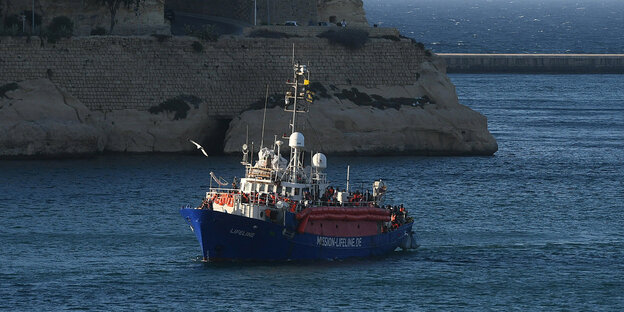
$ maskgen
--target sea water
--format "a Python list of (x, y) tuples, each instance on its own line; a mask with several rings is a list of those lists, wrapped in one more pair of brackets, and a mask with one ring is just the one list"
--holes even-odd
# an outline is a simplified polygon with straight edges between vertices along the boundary
[(456, 53), (624, 53), (624, 1), (617, 0), (435, 0), (364, 0), (368, 22), (383, 27), (396, 27), (405, 35), (423, 43), (435, 52)]
[(347, 164), (351, 169), (351, 187), (370, 187), (373, 178), (387, 181), (390, 204), (405, 203), (414, 219), (419, 249), (374, 259), (273, 264), (259, 263), (231, 264), (201, 263), (197, 240), (177, 211), (183, 204), (198, 205), (210, 182), (210, 171), (227, 178), (244, 175), (238, 157), (173, 155), (100, 156), (86, 160), (0, 161), (0, 310), (19, 310), (322, 310), (412, 311), (417, 310), (603, 310), (616, 311), (624, 309), (624, 83), (624, 75), (486, 75), (456, 74), (449, 76), (457, 88), (460, 102), (488, 116), (489, 128), (499, 143), (499, 151), (491, 157), (328, 157), (328, 173), (335, 186), (344, 187)]
[(205, 264), (199, 261), (200, 251), (196, 238), (177, 211), (183, 204), (198, 205), (210, 182), (210, 171), (229, 179), (244, 174), (237, 157), (173, 155), (105, 156), (80, 160), (27, 161), (0, 161), (0, 308), (8, 310), (109, 309), (147, 309), (268, 310), (274, 307), (289, 309), (333, 310), (342, 308), (351, 310), (480, 309), (517, 309), (618, 310), (624, 308), (624, 130), (624, 75), (467, 75), (450, 75), (458, 90), (461, 102), (488, 116), (490, 130), (499, 142), (499, 150), (493, 157), (330, 157), (328, 172), (335, 186), (345, 187), (346, 165), (350, 165), (352, 187), (371, 187), (371, 180), (381, 178), (388, 184), (390, 204), (405, 203), (414, 219), (420, 249), (408, 252), (397, 252), (387, 257), (368, 260), (275, 264)]

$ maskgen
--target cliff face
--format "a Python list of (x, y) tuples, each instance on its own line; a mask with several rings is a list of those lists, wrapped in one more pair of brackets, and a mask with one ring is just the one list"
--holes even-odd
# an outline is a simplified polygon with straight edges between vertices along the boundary
[[(458, 103), (454, 87), (444, 72), (444, 64), (438, 57), (422, 64), (417, 83), (410, 86), (372, 89), (354, 86), (343, 86), (348, 92), (358, 92), (357, 97), (345, 98), (342, 93), (329, 92), (329, 96), (321, 98), (311, 105), (309, 113), (300, 115), (297, 127), (306, 137), (306, 149), (332, 154), (374, 154), (459, 155), (493, 155), (497, 150), (497, 143), (487, 129), (487, 119), (482, 115)], [(232, 121), (226, 135), (225, 152), (231, 153), (238, 152), (246, 139), (246, 132), (249, 127), (250, 141), (259, 143), (264, 110), (252, 110), (243, 113)], [(274, 134), (290, 133), (288, 126), (292, 114), (284, 112), (282, 108), (277, 107), (267, 110), (265, 130), (266, 135), (264, 144), (272, 144)], [(368, 97), (382, 99), (383, 103), (368, 105), (357, 99)]]
[(15, 156), (55, 156), (89, 154), (102, 151), (104, 147), (102, 125), (99, 114), (94, 114), (75, 98), (46, 79), (38, 79), (13, 84), (10, 91), (5, 92), (4, 96), (0, 96), (0, 156), (8, 157)]
[[(261, 128), (261, 110), (248, 110), (263, 102), (267, 86), (274, 99), (284, 98), (284, 81), (290, 75), (292, 46), (296, 45), (296, 58), (309, 64), (313, 81), (323, 85), (327, 92), (313, 106), (303, 129), (309, 147), (331, 153), (493, 154), (497, 144), (488, 132), (485, 117), (459, 104), (453, 86), (446, 76), (444, 63), (437, 57), (429, 57), (426, 52), (406, 39), (393, 40), (397, 31), (387, 32), (382, 28), (372, 28), (366, 45), (355, 50), (346, 48), (311, 34), (285, 39), (234, 37), (211, 42), (201, 41), (203, 51), (193, 49), (196, 38), (174, 37), (162, 42), (152, 37), (86, 37), (63, 40), (53, 45), (41, 43), (38, 38), (0, 38), (0, 156), (47, 156), (104, 152), (166, 152), (189, 151), (194, 148), (186, 139), (191, 138), (215, 149), (223, 145), (226, 123), (233, 119), (225, 143), (225, 152), (239, 151), (247, 124), (253, 134)], [(267, 128), (266, 135), (287, 132), (288, 116), (277, 109), (269, 115), (286, 120), (268, 121), (268, 125), (287, 128)], [(73, 107), (82, 107), (75, 114)], [(310, 145), (316, 141), (329, 142)]]
[(216, 122), (206, 114), (207, 106), (203, 103), (199, 103), (188, 110), (189, 117), (182, 120), (176, 117), (175, 113), (166, 111), (154, 114), (133, 109), (117, 110), (110, 112), (91, 111), (76, 98), (47, 79), (43, 78), (12, 84), (0, 99), (0, 157), (61, 157), (100, 153), (104, 151), (113, 152), (176, 152), (188, 150), (190, 145), (186, 139), (191, 137), (199, 141), (207, 140), (215, 130)]

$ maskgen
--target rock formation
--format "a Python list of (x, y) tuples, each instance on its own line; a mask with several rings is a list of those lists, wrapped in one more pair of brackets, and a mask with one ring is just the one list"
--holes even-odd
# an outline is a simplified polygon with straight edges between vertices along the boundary
[[(421, 63), (414, 85), (370, 88), (355, 85), (331, 86), (317, 85), (317, 100), (311, 106), (310, 113), (301, 115), (297, 126), (306, 136), (307, 148), (327, 153), (358, 154), (483, 155), (491, 155), (497, 151), (497, 143), (487, 129), (487, 121), (484, 116), (458, 103), (454, 87), (446, 75), (444, 60), (433, 55)], [(25, 156), (42, 157), (91, 154), (105, 151), (116, 152), (172, 152), (189, 151), (195, 148), (186, 141), (191, 138), (208, 146), (221, 146), (217, 119), (208, 115), (208, 105), (200, 100), (180, 103), (176, 107), (164, 106), (150, 111), (127, 109), (98, 112), (91, 111), (73, 96), (47, 79), (36, 79), (0, 86), (0, 158)], [(250, 140), (259, 144), (263, 110), (248, 110), (233, 119), (226, 134), (224, 152), (229, 153), (238, 152), (246, 137), (247, 127), (250, 133)], [(270, 144), (274, 134), (289, 133), (288, 125), (290, 117), (279, 105), (267, 111), (265, 144)]]
[(0, 158), (23, 157), (53, 157), (74, 156), (104, 152), (173, 152), (188, 151), (195, 148), (186, 139), (190, 138), (202, 142), (210, 139), (216, 124), (206, 113), (206, 106), (202, 103), (190, 107), (184, 119), (176, 118), (174, 113), (166, 111), (155, 113), (130, 109), (104, 113), (91, 111), (74, 97), (47, 79), (36, 79), (3, 86), (5, 90), (0, 96)]
[(0, 156), (8, 157), (15, 156), (54, 156), (88, 154), (102, 151), (105, 143), (102, 134), (102, 124), (99, 115), (91, 112), (78, 100), (66, 92), (58, 88), (47, 79), (38, 79), (14, 84), (14, 90), (8, 91), (0, 99)]
[[(422, 64), (417, 84), (406, 87), (393, 87), (381, 89), (368, 89), (361, 87), (345, 86), (334, 89), (354, 90), (373, 98), (401, 101), (402, 105), (396, 104), (395, 108), (361, 104), (344, 98), (334, 91), (312, 104), (308, 114), (302, 114), (297, 126), (306, 136), (306, 147), (310, 150), (321, 151), (325, 153), (354, 154), (398, 154), (445, 155), (491, 155), (497, 151), (497, 143), (487, 129), (487, 119), (482, 115), (458, 103), (454, 87), (446, 75), (444, 62), (437, 56)], [(225, 153), (239, 152), (241, 145), (245, 143), (247, 127), (249, 127), (250, 140), (259, 144), (264, 110), (251, 110), (245, 112), (231, 122), (230, 127), (226, 135)], [(291, 114), (284, 112), (280, 106), (266, 111), (265, 144), (272, 144), (274, 134), (290, 133), (288, 126)]]
[(163, 112), (156, 114), (133, 109), (129, 110), (119, 110), (106, 113), (104, 120), (110, 126), (110, 130), (106, 132), (106, 142), (105, 150), (113, 152), (177, 152), (193, 150), (195, 147), (188, 142), (189, 138), (199, 142), (203, 142), (209, 139), (211, 134), (215, 132), (216, 123), (212, 118), (208, 117), (206, 105), (200, 105), (191, 108), (186, 118), (177, 120), (172, 112)]

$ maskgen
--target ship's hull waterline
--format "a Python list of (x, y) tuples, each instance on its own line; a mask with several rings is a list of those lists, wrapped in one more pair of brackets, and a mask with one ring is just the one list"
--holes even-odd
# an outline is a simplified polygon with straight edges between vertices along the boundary
[(395, 230), (370, 236), (354, 237), (345, 237), (325, 236), (306, 233), (297, 233), (295, 228), (281, 225), (270, 222), (207, 209), (181, 208), (180, 213), (191, 227), (199, 242), (204, 261), (279, 261), (359, 258), (385, 255), (395, 250), (408, 240), (412, 231), (413, 222), (406, 223)]

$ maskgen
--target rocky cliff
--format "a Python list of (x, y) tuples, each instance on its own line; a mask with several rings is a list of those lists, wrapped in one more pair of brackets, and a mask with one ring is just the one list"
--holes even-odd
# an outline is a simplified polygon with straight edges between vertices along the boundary
[[(0, 38), (0, 157), (73, 155), (106, 152), (168, 152), (191, 151), (194, 147), (186, 141), (191, 138), (218, 152), (225, 143), (225, 152), (238, 151), (248, 124), (252, 134), (261, 128), (260, 111), (251, 109), (262, 105), (267, 86), (274, 100), (283, 98), (284, 82), (290, 72), (293, 45), (297, 46), (296, 58), (309, 64), (318, 99), (303, 125), (309, 147), (329, 153), (410, 154), (467, 154), (488, 155), (496, 152), (496, 142), (488, 132), (485, 117), (459, 104), (453, 86), (447, 78), (443, 61), (407, 39), (399, 39), (395, 32), (385, 32), (380, 28), (371, 29), (365, 44), (357, 48), (345, 47), (328, 39), (317, 38), (312, 28), (288, 39), (244, 37), (231, 37), (212, 42), (186, 37), (174, 37), (163, 40), (153, 37), (85, 37), (62, 40), (53, 45), (43, 43), (37, 38)], [(271, 120), (270, 125), (283, 126), (289, 122), (285, 121)], [(269, 129), (266, 134), (287, 132), (277, 128)], [(277, 107), (271, 118), (283, 115)]]
[[(374, 154), (461, 155), (493, 155), (497, 150), (497, 143), (487, 129), (487, 119), (482, 115), (458, 103), (454, 87), (444, 72), (445, 65), (440, 58), (435, 57), (431, 60), (423, 63), (419, 72), (419, 79), (415, 85), (391, 88), (373, 89), (358, 86), (332, 86), (330, 91), (321, 86), (323, 96), (317, 91), (317, 101), (311, 105), (309, 113), (300, 115), (297, 127), (306, 137), (306, 149), (333, 154)], [(260, 143), (264, 110), (251, 110), (243, 113), (232, 121), (226, 135), (225, 152), (231, 153), (238, 152), (245, 141), (248, 128), (250, 142)], [(288, 127), (291, 116), (279, 106), (266, 111), (265, 144), (273, 144), (273, 134), (291, 133)]]
[(42, 78), (2, 86), (0, 97), (0, 158), (25, 157), (54, 157), (77, 156), (105, 152), (177, 152), (189, 149), (188, 137), (200, 141), (209, 140), (217, 124), (206, 112), (207, 107), (206, 103), (190, 103), (187, 118), (179, 119), (174, 112), (165, 111), (154, 113), (132, 109), (117, 110), (109, 112), (92, 111), (70, 94), (47, 79)]
[(93, 114), (78, 100), (46, 79), (38, 79), (4, 86), (3, 94), (0, 94), (0, 156), (8, 157), (13, 156), (59, 156), (95, 153), (103, 150), (104, 144), (102, 133), (102, 125), (99, 116)]

